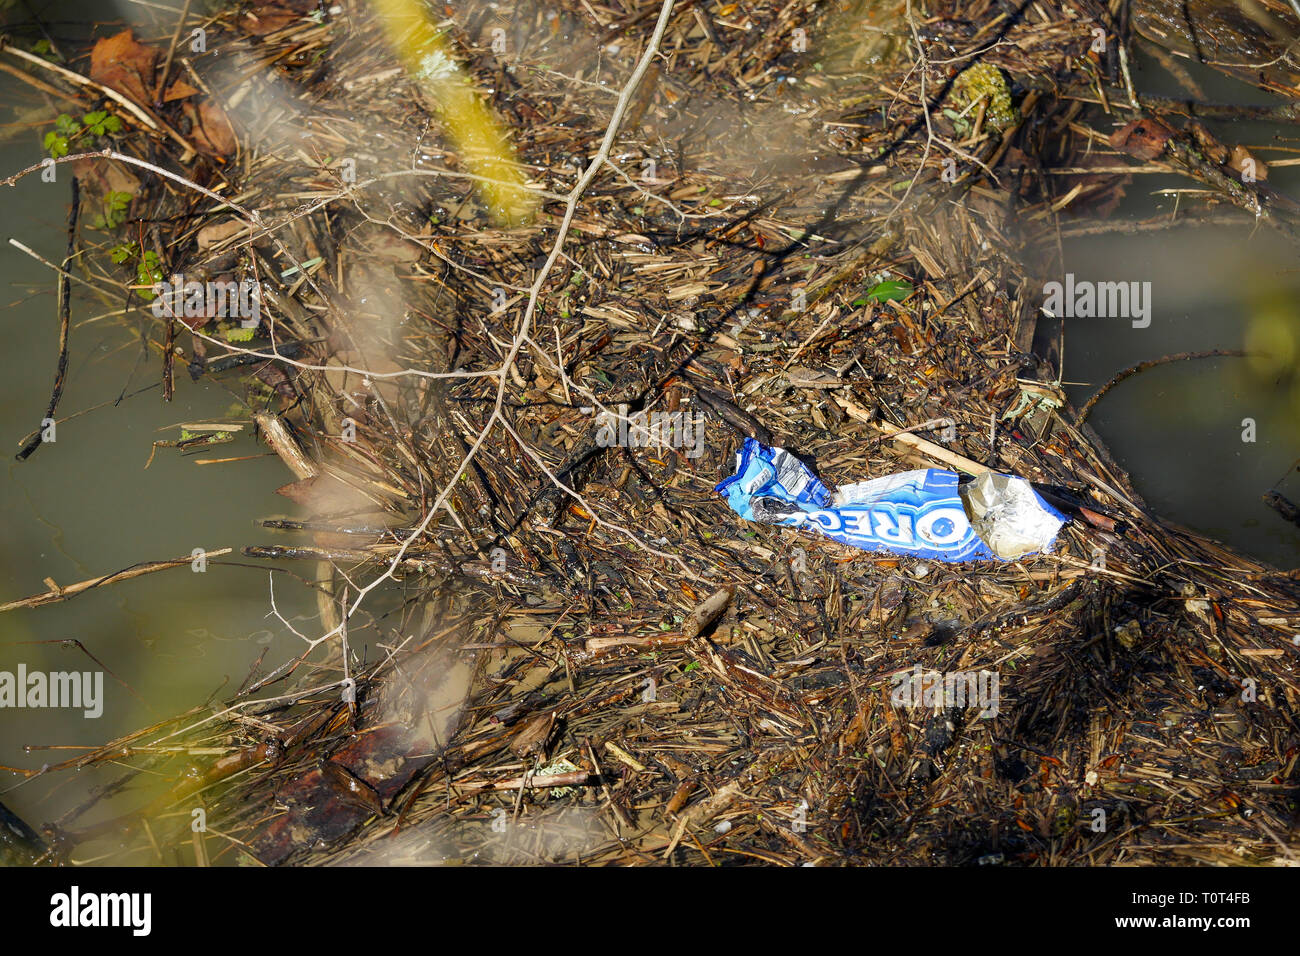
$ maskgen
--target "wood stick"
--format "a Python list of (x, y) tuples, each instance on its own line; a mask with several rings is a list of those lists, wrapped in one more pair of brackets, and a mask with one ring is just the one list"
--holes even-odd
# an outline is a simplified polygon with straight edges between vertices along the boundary
[(564, 773), (511, 778), (506, 780), (494, 782), (480, 782), (457, 784), (452, 786), (474, 792), (484, 790), (493, 790), (498, 791), (523, 789), (580, 786), (587, 784), (593, 775), (589, 770)]
[(316, 477), (320, 472), (304, 454), (280, 417), (271, 413), (259, 412), (254, 415), (254, 420), (267, 443), (294, 473), (299, 480)]
[[(117, 572), (90, 579), (64, 587), (53, 585), (49, 591), (0, 605), (0, 612), (21, 608), (34, 607), (61, 601), (93, 588), (159, 571), (191, 564), (199, 555), (191, 555), (175, 559), (137, 564)], [(214, 551), (204, 551), (201, 556), (204, 560), (231, 553), (232, 548), (226, 548)]]
[(718, 617), (731, 601), (733, 593), (732, 587), (723, 587), (716, 591), (690, 613), (682, 623), (682, 635), (687, 639), (694, 638)]
[(869, 413), (851, 401), (842, 397), (836, 396), (836, 400), (850, 416), (862, 422), (898, 444), (906, 446), (934, 460), (971, 475), (978, 476), (994, 470), (986, 466), (950, 451), (942, 446), (916, 436), (888, 423), (874, 421)]
[(649, 650), (685, 645), (690, 639), (679, 633), (666, 632), (662, 634), (642, 637), (634, 636), (600, 637), (590, 638), (585, 641), (585, 650), (588, 655), (599, 656), (624, 647), (638, 648)]
[(155, 90), (155, 100), (156, 104), (162, 104), (167, 81), (172, 65), (179, 40), (191, 8), (192, 0), (185, 0), (184, 5), (170, 44), (164, 65), (157, 79)]
[(1076, 427), (1086, 420), (1094, 406), (1114, 387), (1133, 375), (1157, 366), (1174, 362), (1211, 357), (1247, 357), (1250, 353), (1237, 349), (1211, 349), (1202, 351), (1178, 353), (1140, 362), (1123, 370), (1115, 375), (1090, 397), (1078, 414), (1074, 423)]
[[(71, 182), (71, 208), (68, 218), (68, 236), (67, 251), (57, 282), (59, 316), (60, 320), (59, 352), (55, 379), (45, 418), (52, 422), (64, 389), (68, 360), (68, 348), (71, 301), (68, 268), (75, 255), (76, 235), (80, 201), (79, 179), (74, 175)], [(16, 455), (17, 460), (24, 461), (43, 444), (44, 422)]]
[[(279, 416), (266, 412), (258, 412), (252, 418), (266, 442), (296, 476), (300, 480), (317, 477), (320, 473), (316, 466), (307, 458)], [(326, 633), (333, 633), (341, 628), (344, 620), (340, 618), (334, 599), (335, 568), (331, 559), (321, 557), (316, 566), (316, 572), (321, 585), (314, 595), (322, 623), (327, 627)], [(243, 553), (257, 556), (246, 547)]]

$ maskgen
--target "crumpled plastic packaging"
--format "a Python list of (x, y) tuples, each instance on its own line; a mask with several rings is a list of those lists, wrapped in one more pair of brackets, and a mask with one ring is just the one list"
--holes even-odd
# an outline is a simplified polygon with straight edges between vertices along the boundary
[(817, 530), (839, 542), (870, 552), (883, 552), (950, 562), (982, 560), (1009, 560), (1049, 550), (1066, 518), (1043, 500), (1025, 479), (990, 472), (972, 481), (963, 481), (956, 472), (939, 469), (915, 470), (843, 486), (832, 492), (802, 462), (784, 449), (769, 447), (749, 437), (737, 456), (736, 474), (717, 485), (715, 490), (726, 497), (732, 510), (747, 520)]

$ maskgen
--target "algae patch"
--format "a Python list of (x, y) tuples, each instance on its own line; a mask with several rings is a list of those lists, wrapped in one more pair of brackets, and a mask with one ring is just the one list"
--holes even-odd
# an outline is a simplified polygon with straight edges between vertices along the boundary
[(980, 99), (988, 99), (984, 117), (985, 125), (1000, 133), (1019, 122), (1019, 113), (1012, 101), (1006, 78), (1000, 69), (990, 64), (976, 63), (958, 76), (953, 86), (952, 95), (963, 114), (976, 115)]

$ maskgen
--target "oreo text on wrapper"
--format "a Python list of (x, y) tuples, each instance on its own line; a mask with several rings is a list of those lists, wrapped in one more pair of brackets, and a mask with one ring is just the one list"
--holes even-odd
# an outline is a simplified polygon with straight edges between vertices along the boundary
[(956, 472), (939, 469), (915, 470), (843, 486), (832, 492), (798, 459), (783, 449), (769, 447), (749, 437), (737, 456), (736, 474), (717, 485), (715, 490), (726, 497), (732, 510), (747, 520), (816, 530), (839, 542), (870, 552), (883, 552), (950, 562), (1014, 559), (1050, 549), (1066, 518), (1045, 502), (1025, 479), (989, 472), (972, 481), (962, 479)]

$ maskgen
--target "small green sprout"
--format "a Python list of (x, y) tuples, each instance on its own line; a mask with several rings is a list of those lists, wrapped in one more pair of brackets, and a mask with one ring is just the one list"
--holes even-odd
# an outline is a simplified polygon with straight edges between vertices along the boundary
[(133, 197), (131, 193), (119, 191), (110, 191), (105, 195), (103, 212), (96, 215), (91, 222), (91, 228), (103, 231), (110, 231), (116, 229), (125, 221), (128, 208)]
[[(151, 302), (156, 298), (156, 294), (151, 290), (154, 285), (161, 282), (163, 278), (160, 261), (157, 254), (151, 250), (145, 252), (137, 265), (137, 284), (148, 288), (137, 290), (139, 295), (147, 302)], [(116, 247), (120, 249), (124, 247)]]

